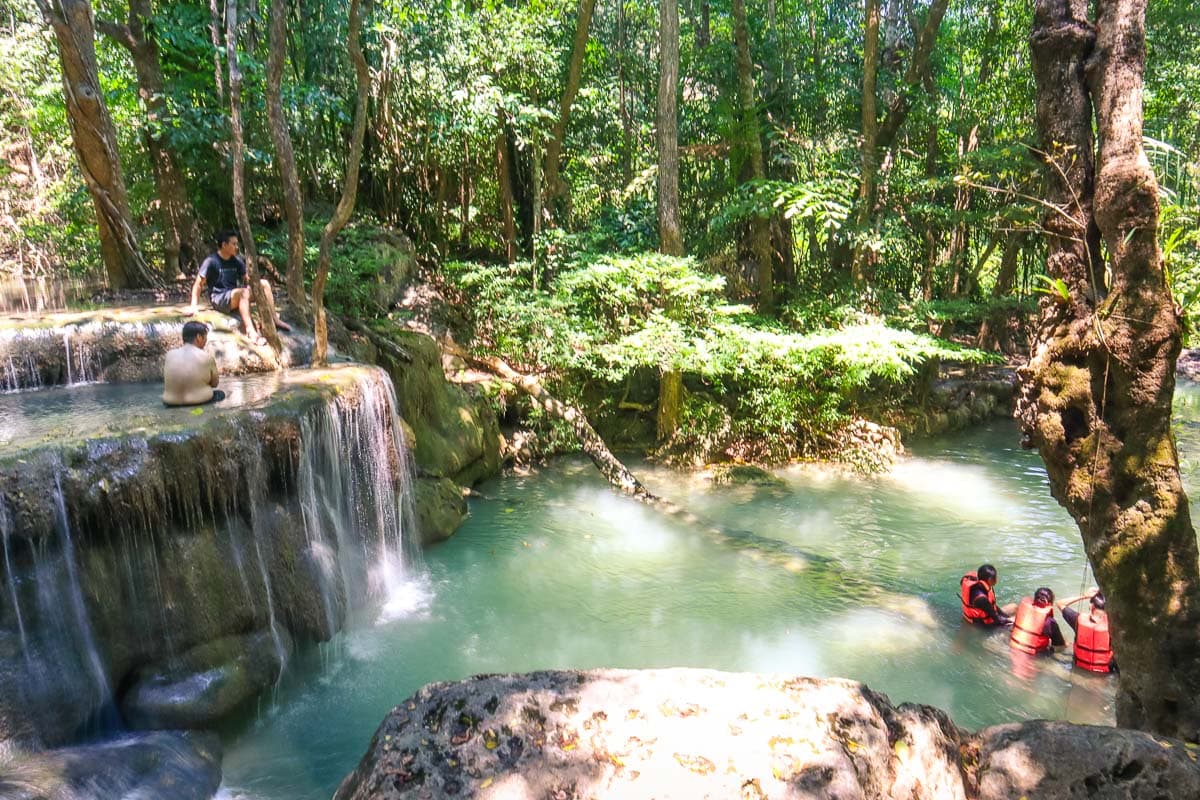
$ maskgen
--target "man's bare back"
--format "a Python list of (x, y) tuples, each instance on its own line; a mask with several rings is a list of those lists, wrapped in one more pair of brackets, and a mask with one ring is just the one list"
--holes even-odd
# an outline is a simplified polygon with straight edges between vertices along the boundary
[[(214, 397), (214, 389), (218, 384), (218, 374), (215, 358), (204, 349), (207, 339), (206, 331), (167, 353), (164, 362), (164, 390), (162, 398), (165, 405), (197, 405), (211, 402)], [(201, 323), (187, 323), (192, 326)]]

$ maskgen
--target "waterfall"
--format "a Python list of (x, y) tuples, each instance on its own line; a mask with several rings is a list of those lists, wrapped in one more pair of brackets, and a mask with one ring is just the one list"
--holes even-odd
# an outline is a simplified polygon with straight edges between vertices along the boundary
[[(303, 439), (306, 443), (298, 472), (299, 493), (307, 538), (315, 561), (322, 567), (321, 598), (332, 627), (336, 618), (335, 585), (339, 579), (350, 605), (363, 605), (373, 600), (381, 603), (385, 610), (403, 595), (403, 574), (416, 549), (410, 528), (413, 524), (411, 456), (403, 440), (392, 382), (379, 373), (373, 379), (362, 381), (354, 403), (341, 398), (303, 421)], [(361, 533), (370, 531), (375, 541)]]
[(61, 486), (60, 473), (56, 472), (54, 499), (59, 534), (61, 538), (62, 558), (66, 569), (67, 581), (66, 591), (69, 597), (77, 639), (96, 686), (98, 705), (103, 708), (110, 700), (112, 694), (107, 671), (96, 646), (88, 611), (84, 602), (70, 526)]
[(29, 655), (28, 638), (23, 618), (17, 587), (17, 581), (12, 566), (12, 560), (10, 550), (10, 539), (12, 532), (12, 525), (11, 514), (8, 509), (7, 503), (0, 502), (0, 538), (2, 538), (5, 574), (5, 578), (9, 591), (9, 595), (15, 615), (22, 651), (28, 664)]
[[(327, 641), (345, 626), (352, 611), (376, 609), (386, 619), (413, 608), (411, 574), (417, 549), (412, 505), (412, 466), (389, 377), (376, 368), (348, 367), (321, 371), (293, 371), (277, 381), (277, 400), (265, 398), (244, 411), (215, 410), (187, 417), (189, 427), (51, 443), (0, 461), (0, 531), (4, 587), (0, 587), (0, 641), (19, 642), (25, 662), (0, 663), (0, 728), (15, 718), (53, 726), (51, 735), (63, 739), (100, 710), (117, 709), (142, 673), (166, 674), (212, 642), (268, 633), (281, 672), (294, 642)], [(129, 402), (121, 387), (99, 385), (93, 388), (97, 402), (111, 393), (113, 403)], [(233, 397), (257, 385), (253, 377), (228, 380)], [(15, 402), (40, 403), (32, 394)]]

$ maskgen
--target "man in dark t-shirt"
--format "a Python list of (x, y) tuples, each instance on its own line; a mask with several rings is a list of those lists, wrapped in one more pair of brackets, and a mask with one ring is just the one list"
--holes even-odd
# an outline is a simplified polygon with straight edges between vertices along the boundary
[[(246, 285), (246, 267), (244, 259), (238, 255), (239, 245), (237, 231), (228, 230), (220, 233), (217, 239), (217, 250), (206, 258), (199, 268), (192, 290), (190, 314), (198, 309), (200, 290), (208, 284), (210, 304), (217, 310), (227, 314), (237, 313), (241, 318), (245, 335), (258, 345), (266, 343), (256, 330), (250, 315), (251, 289)], [(290, 332), (290, 328), (276, 313), (271, 286), (264, 278), (260, 280), (268, 306), (278, 328)]]

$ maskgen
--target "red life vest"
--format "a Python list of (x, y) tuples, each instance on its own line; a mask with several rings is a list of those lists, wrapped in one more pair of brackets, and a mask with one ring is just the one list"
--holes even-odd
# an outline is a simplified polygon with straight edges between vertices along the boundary
[(1035, 606), (1031, 597), (1023, 597), (1016, 613), (1009, 645), (1018, 650), (1031, 654), (1035, 654), (1049, 650), (1051, 646), (1050, 637), (1044, 634), (1045, 623), (1053, 610), (1053, 605)]
[[(1103, 673), (1110, 673), (1110, 663), (1113, 659), (1110, 641), (1107, 616), (1103, 611), (1093, 610), (1091, 614), (1081, 613), (1077, 620), (1077, 627), (1074, 645), (1074, 663), (1079, 667), (1092, 672)], [(1092, 615), (1096, 615), (1096, 619), (1092, 619)]]
[(971, 605), (971, 595), (974, 588), (981, 583), (986, 589), (989, 603), (993, 608), (995, 604), (995, 595), (990, 585), (980, 580), (975, 572), (971, 572), (964, 575), (960, 580), (960, 590), (963, 618), (970, 623), (980, 623), (989, 625), (996, 624), (996, 620), (988, 613)]

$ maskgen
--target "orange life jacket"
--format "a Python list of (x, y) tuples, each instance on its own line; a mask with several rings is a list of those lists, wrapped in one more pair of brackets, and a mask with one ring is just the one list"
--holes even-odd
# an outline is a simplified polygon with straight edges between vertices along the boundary
[(1049, 636), (1044, 635), (1045, 622), (1053, 610), (1053, 605), (1035, 606), (1031, 597), (1023, 597), (1016, 613), (1009, 645), (1018, 650), (1031, 654), (1042, 652), (1050, 649), (1051, 641)]
[(996, 624), (996, 619), (986, 612), (971, 605), (971, 594), (976, 585), (982, 584), (986, 589), (989, 603), (995, 607), (995, 596), (991, 586), (979, 579), (977, 573), (971, 572), (964, 575), (960, 580), (960, 590), (963, 618), (970, 623), (980, 623), (989, 625)]
[[(1107, 615), (1102, 611), (1094, 610), (1090, 613), (1081, 613), (1077, 620), (1077, 627), (1074, 645), (1074, 664), (1086, 670), (1099, 673), (1110, 673), (1110, 663), (1113, 658), (1110, 642)], [(1093, 621), (1092, 614), (1097, 617)]]

